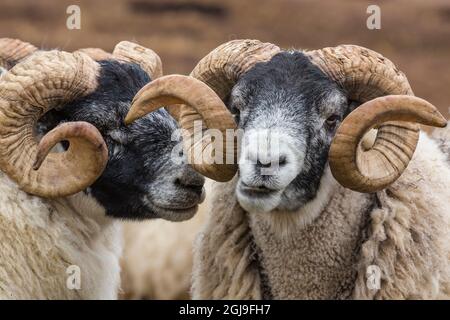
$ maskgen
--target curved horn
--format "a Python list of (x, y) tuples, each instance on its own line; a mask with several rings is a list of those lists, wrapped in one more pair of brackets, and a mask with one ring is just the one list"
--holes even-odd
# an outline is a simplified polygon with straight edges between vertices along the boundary
[(83, 48), (73, 52), (81, 52), (86, 54), (94, 60), (97, 61), (111, 59), (115, 58), (114, 57), (111, 53), (107, 52), (102, 49), (98, 48)]
[[(345, 187), (361, 192), (374, 192), (384, 188), (400, 177), (401, 173), (405, 170), (412, 157), (418, 141), (418, 127), (411, 122), (440, 127), (445, 127), (447, 122), (433, 105), (422, 99), (413, 96), (401, 95), (392, 95), (376, 98), (365, 103), (348, 115), (338, 129), (330, 149), (329, 155), (330, 167), (335, 178)], [(359, 147), (359, 142), (367, 131), (372, 128), (388, 121), (392, 122), (380, 129), (372, 148), (366, 151)], [(395, 121), (408, 121), (406, 122), (393, 122)]]
[(311, 51), (305, 53), (311, 60), (316, 65), (343, 88), (345, 89), (349, 98), (356, 101), (363, 103), (369, 100), (385, 95), (414, 95), (406, 77), (392, 62), (378, 53), (369, 49), (354, 45), (340, 45), (342, 46), (332, 47)]
[[(368, 112), (370, 106), (376, 111), (370, 111), (371, 117), (359, 123), (351, 120), (355, 118), (345, 119), (338, 131), (339, 135), (332, 143), (329, 160), (333, 175), (343, 185), (356, 191), (365, 192), (374, 192), (384, 188), (395, 181), (406, 168), (414, 152), (419, 136), (419, 127), (417, 123), (422, 123), (437, 126), (442, 125), (442, 117), (434, 106), (412, 98), (413, 93), (406, 77), (392, 62), (376, 52), (362, 47), (351, 45), (344, 45), (336, 47), (312, 51), (306, 53), (314, 63), (342, 87), (347, 93), (349, 98), (362, 103), (381, 96), (390, 95), (405, 95), (407, 96), (376, 100), (356, 109), (356, 119), (361, 116), (362, 109)], [(372, 150), (362, 153), (355, 145), (355, 139), (360, 140), (362, 132), (367, 132), (373, 125), (375, 121), (379, 127), (378, 133)], [(350, 164), (345, 164), (342, 160), (343, 156), (350, 160), (348, 152), (351, 148), (355, 153)], [(428, 110), (419, 117), (414, 107)], [(416, 123), (407, 124), (393, 121), (411, 121)], [(348, 147), (342, 148), (344, 139)], [(353, 125), (343, 125), (349, 122)], [(378, 116), (375, 112), (381, 112)]]
[(268, 61), (276, 54), (280, 52), (280, 48), (270, 43), (263, 43), (257, 40), (233, 40), (219, 46), (202, 59), (193, 70), (190, 75), (195, 78), (205, 83), (213, 89), (223, 101), (228, 96), (232, 88), (243, 74), (253, 67), (256, 63)]
[[(131, 62), (137, 63), (149, 76), (153, 80), (157, 79), (163, 75), (162, 64), (160, 57), (152, 50), (131, 42), (123, 41), (116, 45), (112, 55), (116, 58)], [(166, 106), (166, 109), (178, 122), (179, 118), (179, 109), (172, 106)]]
[[(224, 101), (229, 94), (232, 88), (236, 83), (241, 75), (253, 67), (256, 63), (270, 60), (274, 55), (280, 51), (278, 47), (270, 43), (263, 43), (257, 40), (233, 40), (218, 47), (211, 52), (199, 62), (190, 75), (208, 85)], [(213, 167), (199, 164), (195, 166), (196, 170), (210, 178), (220, 181), (226, 181), (231, 179), (234, 175), (237, 169), (237, 165), (232, 165), (222, 164), (218, 164)], [(183, 129), (191, 130), (193, 124), (196, 120), (204, 126), (206, 121), (205, 114), (201, 114), (191, 105), (187, 104), (180, 107), (179, 117), (179, 121)], [(216, 104), (213, 108), (221, 108), (214, 111), (222, 115), (228, 119), (233, 119), (231, 114), (224, 104)], [(228, 120), (218, 129), (223, 132), (226, 128), (233, 129), (236, 127), (235, 123)], [(205, 148), (201, 159), (209, 159), (209, 148)], [(234, 159), (237, 159), (236, 148), (235, 149)], [(207, 122), (205, 127), (212, 128), (217, 127), (210, 127)]]
[[(54, 108), (93, 92), (97, 86), (99, 68), (98, 64), (86, 55), (81, 53), (70, 53), (53, 51), (36, 54), (12, 68), (0, 81), (0, 169), (16, 182), (23, 191), (43, 197), (52, 197), (65, 196), (81, 191), (94, 182), (102, 172), (108, 159), (106, 145), (97, 130), (85, 123), (70, 123), (57, 127), (45, 136), (38, 145), (34, 130), (36, 123), (43, 114)], [(54, 143), (67, 139), (71, 144), (68, 151), (60, 153), (47, 153)], [(33, 166), (40, 169), (34, 171)]]
[(0, 67), (7, 69), (7, 70), (11, 68), (16, 64), (36, 51), (37, 51), (37, 48), (29, 43), (21, 41), (17, 39), (4, 38), (0, 38)]
[[(183, 142), (193, 168), (204, 175), (218, 181), (227, 181), (233, 177), (237, 169), (234, 159), (236, 153), (237, 143), (236, 138), (233, 134), (232, 146), (227, 144), (226, 129), (235, 129), (236, 127), (233, 117), (228, 111), (222, 101), (211, 88), (204, 83), (191, 77), (179, 75), (168, 75), (160, 78), (149, 83), (136, 94), (130, 110), (125, 119), (125, 123), (128, 124), (141, 117), (165, 105), (172, 105), (187, 104), (194, 112), (191, 116), (185, 113), (180, 122), (181, 126), (184, 130), (183, 135)], [(207, 131), (203, 133), (195, 130), (195, 119), (198, 114), (205, 123), (207, 128), (219, 130), (222, 141), (212, 140)], [(232, 159), (231, 164), (228, 164), (228, 159)]]
[(163, 72), (162, 69), (162, 65), (160, 57), (152, 50), (131, 42), (123, 41), (116, 45), (113, 54), (116, 58), (122, 59), (126, 61), (133, 62), (141, 66), (148, 74), (152, 80), (162, 76)]

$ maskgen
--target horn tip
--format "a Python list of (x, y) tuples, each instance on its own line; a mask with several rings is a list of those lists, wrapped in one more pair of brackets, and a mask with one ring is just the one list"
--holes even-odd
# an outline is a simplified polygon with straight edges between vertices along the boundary
[(133, 114), (129, 113), (129, 115), (128, 113), (124, 120), (125, 125), (129, 125), (136, 120), (136, 118)]
[(37, 170), (41, 167), (42, 161), (43, 160), (39, 158), (41, 157), (36, 157), (36, 158), (32, 166), (32, 169), (36, 171)]
[(432, 124), (432, 126), (436, 127), (443, 128), (447, 127), (448, 123), (447, 119), (442, 115), (439, 113), (438, 113), (434, 120)]
[(439, 127), (442, 128), (446, 128), (448, 126), (448, 122), (443, 116), (442, 119), (440, 119)]
[(437, 108), (433, 106), (433, 109), (431, 113), (430, 120), (430, 126), (438, 127), (440, 128), (444, 128), (448, 125), (448, 121), (441, 113)]

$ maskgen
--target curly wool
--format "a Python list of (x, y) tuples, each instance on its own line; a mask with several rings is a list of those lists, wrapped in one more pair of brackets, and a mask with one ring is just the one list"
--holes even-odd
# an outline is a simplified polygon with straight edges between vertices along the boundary
[(124, 299), (162, 299), (166, 300), (179, 299), (190, 299), (191, 278), (193, 259), (193, 241), (207, 218), (204, 202), (194, 217), (188, 221), (175, 223), (163, 220), (155, 220), (139, 222), (128, 222), (124, 224), (124, 248), (121, 260), (122, 271), (121, 276), (122, 287), (120, 296)]
[[(196, 241), (194, 261), (193, 296), (197, 299), (257, 299), (264, 298), (287, 299), (410, 299), (448, 298), (450, 294), (450, 233), (449, 191), (450, 169), (436, 142), (422, 134), (417, 150), (405, 173), (388, 188), (375, 194), (360, 194), (336, 185), (328, 199), (321, 200), (324, 206), (317, 219), (305, 226), (300, 223), (299, 214), (277, 212), (267, 213), (246, 213), (239, 205), (234, 194), (236, 179), (226, 184), (216, 184), (212, 195), (209, 220)], [(367, 286), (367, 271), (369, 266), (378, 266), (381, 272), (381, 286), (379, 290)]]
[[(92, 198), (81, 192), (69, 197), (49, 200), (29, 195), (19, 189), (4, 173), (0, 171), (0, 299), (116, 299), (120, 278), (119, 259), (121, 251), (121, 234), (120, 225), (105, 216), (104, 209)], [(79, 266), (81, 273), (81, 290), (70, 290), (67, 285), (69, 275), (66, 270), (73, 265)]]

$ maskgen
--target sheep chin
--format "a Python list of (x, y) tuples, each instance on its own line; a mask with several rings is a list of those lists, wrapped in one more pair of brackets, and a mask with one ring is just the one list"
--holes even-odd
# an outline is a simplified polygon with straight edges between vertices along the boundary
[(152, 209), (156, 214), (158, 218), (161, 218), (170, 221), (175, 222), (179, 222), (188, 220), (194, 217), (198, 209), (198, 205), (194, 205), (193, 207), (185, 209), (176, 209), (157, 207), (152, 208)]
[[(288, 238), (300, 229), (302, 229), (313, 223), (320, 215), (331, 199), (338, 185), (337, 181), (332, 176), (329, 166), (327, 165), (322, 176), (319, 189), (315, 198), (296, 210), (290, 210), (279, 208), (275, 208), (269, 212), (263, 214), (259, 214), (252, 217), (254, 221), (255, 219), (267, 226), (272, 230), (274, 235), (280, 238)], [(241, 205), (244, 209), (248, 211), (245, 207)]]
[(279, 204), (281, 202), (282, 190), (278, 191), (275, 191), (271, 193), (258, 196), (253, 196), (249, 195), (243, 191), (241, 185), (240, 187), (241, 182), (239, 182), (236, 192), (237, 199), (240, 205), (248, 212), (269, 212), (275, 209)]
[(177, 206), (173, 205), (169, 206), (160, 204), (160, 203), (156, 204), (149, 196), (144, 196), (142, 199), (145, 205), (148, 210), (147, 218), (159, 218), (170, 221), (175, 222), (185, 221), (191, 219), (195, 215), (198, 210), (199, 204), (200, 202), (193, 203), (189, 205), (183, 206)]

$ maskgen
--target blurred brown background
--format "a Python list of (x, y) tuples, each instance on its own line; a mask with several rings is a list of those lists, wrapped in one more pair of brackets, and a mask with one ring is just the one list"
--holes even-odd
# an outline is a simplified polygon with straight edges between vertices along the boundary
[[(272, 42), (284, 48), (305, 48), (312, 49), (346, 43), (362, 45), (378, 51), (392, 60), (406, 73), (416, 94), (435, 104), (449, 117), (450, 109), (450, 0), (397, 0), (374, 1), (356, 0), (212, 0), (99, 0), (95, 1), (55, 0), (0, 0), (0, 37), (16, 37), (44, 48), (57, 48), (72, 50), (84, 47), (100, 47), (109, 51), (121, 40), (133, 40), (156, 51), (162, 58), (166, 73), (189, 73), (199, 59), (218, 45), (231, 39), (251, 38)], [(381, 30), (368, 30), (366, 26), (367, 15), (366, 10), (369, 4), (378, 4), (381, 8)], [(66, 29), (67, 7), (73, 4), (79, 5), (81, 9), (81, 30), (70, 30)]]

